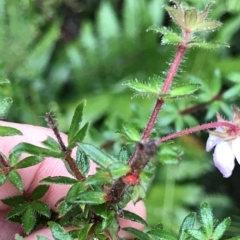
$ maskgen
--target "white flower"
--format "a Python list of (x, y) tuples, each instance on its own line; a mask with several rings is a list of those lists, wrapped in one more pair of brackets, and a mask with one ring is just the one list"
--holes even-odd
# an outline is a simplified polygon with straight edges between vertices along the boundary
[[(206, 146), (206, 151), (211, 151), (215, 147), (213, 158), (214, 164), (219, 170), (223, 175), (226, 178), (230, 177), (234, 168), (235, 164), (235, 157), (240, 165), (240, 130), (239, 126), (240, 118), (240, 111), (234, 105), (233, 107), (234, 112), (232, 121), (228, 123), (231, 123), (236, 129), (230, 129), (227, 127), (217, 127), (215, 131), (210, 131), (210, 135), (207, 141)], [(222, 119), (220, 115), (217, 115), (218, 122), (227, 122)]]
[(237, 138), (231, 141), (224, 141), (224, 139), (213, 135), (210, 135), (207, 141), (206, 148), (207, 151), (211, 151), (214, 146), (216, 146), (215, 149), (213, 156), (214, 165), (216, 166), (223, 175), (226, 178), (230, 177), (234, 168), (235, 164), (235, 157), (240, 165), (240, 138)]

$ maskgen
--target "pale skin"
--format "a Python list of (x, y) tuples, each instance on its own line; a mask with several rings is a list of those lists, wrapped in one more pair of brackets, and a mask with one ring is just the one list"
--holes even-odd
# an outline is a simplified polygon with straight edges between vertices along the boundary
[[(0, 137), (0, 151), (8, 157), (10, 150), (20, 142), (27, 142), (35, 145), (42, 146), (41, 142), (45, 140), (50, 136), (56, 139), (51, 129), (35, 126), (23, 124), (11, 123), (0, 121), (0, 126), (9, 126), (20, 130), (24, 134), (20, 136)], [(34, 188), (39, 185), (40, 180), (48, 176), (67, 176), (72, 177), (65, 168), (63, 163), (60, 159), (50, 158), (46, 158), (43, 162), (35, 166), (18, 170), (19, 174), (21, 175), (25, 191), (31, 193)], [(24, 233), (21, 226), (18, 224), (10, 222), (4, 219), (10, 208), (0, 201), (0, 240), (9, 239), (7, 240), (12, 240), (17, 233), (24, 236)], [(41, 200), (48, 204), (53, 210), (57, 211), (55, 204), (59, 199), (66, 195), (67, 192), (70, 187), (69, 185), (60, 185), (52, 184), (50, 187), (46, 195)], [(8, 180), (4, 185), (0, 187), (0, 200), (12, 196), (20, 195), (20, 193)], [(126, 209), (137, 214), (145, 219), (146, 217), (146, 211), (144, 203), (141, 201), (134, 205), (131, 201), (126, 207)], [(51, 232), (47, 227), (36, 231), (24, 238), (27, 240), (35, 240), (37, 235), (42, 235), (51, 239), (53, 239)], [(121, 227), (133, 227), (141, 230), (143, 229), (143, 225), (123, 219), (119, 219)], [(129, 237), (128, 233), (121, 231), (117, 234), (121, 237)], [(92, 162), (90, 171), (90, 175), (95, 172), (95, 166)], [(65, 134), (61, 134), (63, 141), (67, 144), (67, 137)]]

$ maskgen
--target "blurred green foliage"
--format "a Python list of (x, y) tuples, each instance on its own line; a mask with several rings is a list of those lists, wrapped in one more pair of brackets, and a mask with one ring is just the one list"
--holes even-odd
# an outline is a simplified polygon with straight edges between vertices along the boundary
[[(175, 48), (171, 46), (161, 47), (159, 38), (153, 33), (146, 33), (146, 29), (151, 25), (163, 26), (172, 24), (162, 7), (167, 2), (163, 0), (98, 0), (50, 0), (46, 1), (36, 0), (1, 0), (0, 5), (0, 78), (9, 79), (11, 83), (1, 86), (0, 98), (10, 97), (14, 100), (6, 119), (12, 121), (45, 126), (43, 115), (50, 110), (54, 111), (62, 132), (68, 129), (74, 108), (83, 98), (87, 99), (84, 121), (91, 121), (91, 129), (86, 141), (106, 147), (109, 142), (115, 151), (125, 142), (115, 131), (121, 129), (123, 121), (133, 123), (140, 131), (144, 128), (154, 104), (152, 99), (132, 98), (133, 93), (125, 88), (122, 83), (136, 78), (147, 83), (149, 76), (159, 75), (164, 80)], [(239, 70), (240, 12), (238, 0), (218, 0), (210, 15), (224, 23), (220, 30), (203, 37), (226, 42), (232, 47), (215, 51), (190, 50), (175, 81), (179, 84), (184, 83), (196, 83), (202, 85), (197, 98), (168, 100), (161, 112), (153, 134), (159, 137), (169, 133), (212, 120), (218, 111), (227, 117), (231, 116), (231, 103), (239, 106), (240, 76)], [(152, 225), (160, 220), (166, 227), (173, 231), (179, 228), (180, 223), (189, 211), (203, 201), (209, 201), (220, 217), (225, 216), (239, 208), (239, 193), (232, 192), (232, 196), (227, 196), (232, 188), (237, 188), (236, 183), (239, 179), (233, 175), (232, 179), (223, 180), (217, 170), (213, 170), (211, 156), (204, 153), (204, 144), (207, 134), (201, 132), (197, 137), (183, 138), (174, 143), (182, 146), (184, 154), (175, 165), (169, 166), (159, 165), (155, 179), (146, 201), (148, 209), (149, 221)], [(196, 1), (186, 1), (202, 10), (208, 0)], [(239, 234), (240, 221), (237, 217), (232, 232)], [(216, 178), (208, 177), (214, 173)]]

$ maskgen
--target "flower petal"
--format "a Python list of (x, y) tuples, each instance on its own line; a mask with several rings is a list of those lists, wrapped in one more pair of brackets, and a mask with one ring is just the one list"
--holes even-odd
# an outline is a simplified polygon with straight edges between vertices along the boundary
[(236, 158), (239, 164), (240, 164), (240, 138), (238, 138), (232, 141), (232, 151)]
[(222, 142), (218, 144), (217, 145), (214, 152), (213, 157), (214, 164), (219, 170), (223, 175), (226, 179), (227, 178), (230, 176), (231, 176), (235, 163), (234, 161), (235, 157), (230, 146), (228, 142)]
[[(224, 139), (214, 135), (210, 134), (206, 143), (206, 151), (208, 152), (212, 150), (213, 148), (214, 147), (218, 144), (224, 141)], [(223, 131), (222, 129), (219, 131), (218, 127), (216, 130), (220, 132), (222, 132)]]

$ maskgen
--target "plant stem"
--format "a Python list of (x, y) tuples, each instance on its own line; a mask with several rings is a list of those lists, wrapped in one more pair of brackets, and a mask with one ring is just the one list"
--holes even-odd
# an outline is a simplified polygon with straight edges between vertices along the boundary
[(235, 126), (228, 122), (212, 122), (214, 123), (209, 123), (201, 125), (202, 126), (197, 126), (192, 128), (186, 129), (182, 131), (168, 135), (159, 139), (158, 142), (164, 142), (169, 140), (172, 139), (188, 134), (199, 131), (213, 128), (218, 127), (228, 127), (234, 130), (235, 128)]
[[(182, 59), (184, 54), (186, 50), (186, 46), (183, 44), (184, 45), (179, 45), (178, 49), (173, 62), (170, 69), (167, 77), (162, 90), (161, 93), (163, 94), (167, 93), (170, 87), (174, 77), (176, 75), (177, 71)], [(165, 101), (161, 98), (158, 98), (151, 116), (143, 134), (142, 139), (143, 140), (147, 139), (149, 136), (153, 128), (159, 112), (164, 102)]]
[(62, 153), (66, 154), (65, 155), (65, 160), (69, 166), (69, 167), (74, 174), (77, 180), (81, 181), (85, 180), (85, 178), (79, 170), (74, 160), (71, 156), (72, 150), (67, 148), (64, 143), (60, 135), (60, 133), (56, 123), (55, 122), (51, 113), (47, 113), (45, 119), (49, 126), (53, 131), (57, 139), (61, 149)]

